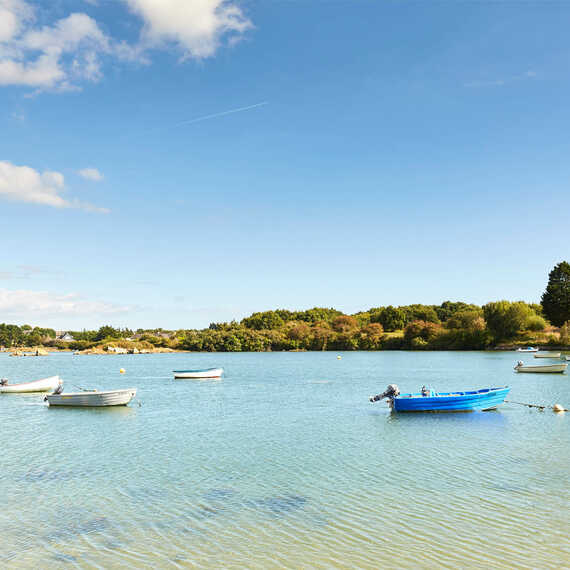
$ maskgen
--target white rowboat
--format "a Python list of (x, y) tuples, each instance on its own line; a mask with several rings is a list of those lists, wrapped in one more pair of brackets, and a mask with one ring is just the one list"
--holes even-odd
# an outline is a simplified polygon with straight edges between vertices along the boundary
[(0, 385), (0, 393), (23, 393), (46, 392), (52, 391), (54, 390), (63, 383), (59, 376), (53, 376), (25, 383), (12, 384), (6, 383)]
[(223, 368), (208, 368), (210, 369), (190, 370), (177, 370), (173, 371), (174, 378), (218, 378), (222, 376), (223, 372)]
[(49, 394), (44, 398), (51, 406), (97, 407), (118, 406), (127, 405), (136, 395), (136, 388), (130, 388), (128, 389), (102, 391), (86, 391), (73, 393)]
[(533, 373), (564, 373), (566, 370), (568, 365), (567, 363), (544, 365), (525, 365), (520, 361), (514, 368), (516, 372)]
[(555, 359), (560, 358), (561, 354), (560, 352), (554, 353), (545, 352), (543, 353), (538, 353), (534, 355), (534, 358), (550, 358)]

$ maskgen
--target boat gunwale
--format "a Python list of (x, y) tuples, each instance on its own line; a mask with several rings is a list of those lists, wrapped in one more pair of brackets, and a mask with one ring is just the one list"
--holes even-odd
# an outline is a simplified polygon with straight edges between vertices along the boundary
[(106, 390), (101, 391), (97, 390), (87, 390), (79, 392), (63, 392), (59, 394), (48, 394), (48, 396), (82, 396), (95, 395), (118, 394), (128, 392), (137, 391), (137, 388), (126, 388), (128, 389)]
[(477, 396), (486, 396), (498, 394), (505, 390), (511, 390), (509, 385), (501, 387), (487, 388), (474, 391), (450, 392), (439, 392), (429, 396), (424, 396), (421, 392), (417, 393), (406, 393), (400, 394), (394, 398), (396, 400), (401, 399), (406, 401), (416, 399), (420, 399), (424, 401), (450, 398), (455, 398), (453, 399)]
[(211, 368), (202, 369), (184, 370), (174, 370), (171, 372), (176, 373), (198, 373), (207, 372), (218, 371), (223, 371), (223, 368), (218, 367), (215, 367)]

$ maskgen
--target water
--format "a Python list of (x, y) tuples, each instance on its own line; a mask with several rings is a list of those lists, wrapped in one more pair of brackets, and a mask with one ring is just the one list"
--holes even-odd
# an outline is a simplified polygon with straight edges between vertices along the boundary
[[(458, 568), (559, 568), (570, 563), (569, 518), (570, 414), (554, 414), (506, 404), (497, 411), (466, 414), (391, 415), (384, 404), (370, 404), (366, 398), (394, 382), (407, 392), (428, 384), (439, 391), (511, 384), (511, 400), (570, 405), (570, 376), (515, 374), (511, 368), (520, 357), (514, 353), (381, 352), (377, 353), (344, 353), (341, 361), (332, 353), (253, 353), (78, 356), (60, 354), (37, 358), (14, 358), (0, 354), (0, 375), (15, 381), (61, 374), (69, 391), (74, 385), (102, 388), (138, 387), (138, 398), (130, 407), (100, 410), (47, 408), (40, 395), (0, 395), (2, 445), (0, 464), (0, 566), (12, 568), (52, 567), (121, 568), (151, 566), (163, 568)], [(172, 380), (172, 369), (221, 366), (227, 370), (223, 380)]]

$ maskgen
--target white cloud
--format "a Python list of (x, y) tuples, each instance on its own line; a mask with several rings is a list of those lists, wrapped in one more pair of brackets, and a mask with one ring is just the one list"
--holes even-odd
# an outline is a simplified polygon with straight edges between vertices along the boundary
[(525, 72), (517, 75), (512, 75), (496, 79), (487, 79), (470, 81), (464, 84), (465, 87), (474, 88), (501, 87), (516, 82), (535, 79), (537, 78), (537, 73), (531, 70)]
[(41, 173), (30, 167), (15, 165), (7, 161), (0, 161), (0, 196), (10, 200), (51, 206), (58, 208), (79, 208), (93, 212), (106, 213), (108, 210), (80, 202), (76, 200), (67, 200), (62, 195), (65, 189), (65, 182), (64, 177), (61, 173), (53, 171), (45, 171)]
[(21, 85), (59, 91), (78, 89), (82, 81), (98, 81), (102, 75), (102, 60), (106, 57), (113, 57), (121, 60), (148, 63), (145, 50), (174, 47), (182, 52), (182, 58), (204, 58), (213, 56), (226, 37), (231, 46), (242, 37), (244, 32), (253, 27), (235, 0), (122, 0), (132, 12), (143, 20), (139, 42), (134, 45), (108, 37), (100, 28), (96, 21), (85, 13), (74, 13), (42, 28), (34, 24), (34, 9), (25, 0), (0, 0), (0, 85)]
[(3, 315), (10, 316), (16, 315), (28, 317), (32, 316), (39, 318), (43, 316), (60, 314), (67, 315), (112, 314), (122, 313), (130, 310), (130, 307), (117, 305), (101, 301), (85, 300), (75, 293), (67, 294), (52, 293), (44, 291), (0, 289), (0, 311)]
[(102, 181), (104, 178), (103, 174), (99, 170), (95, 168), (85, 168), (78, 171), (78, 174), (82, 177), (89, 180), (96, 181)]
[(141, 16), (145, 24), (142, 33), (142, 44), (158, 47), (166, 43), (173, 43), (183, 50), (185, 57), (203, 58), (212, 56), (220, 45), (222, 38), (227, 35), (234, 41), (246, 31), (253, 27), (251, 21), (245, 17), (242, 11), (235, 2), (219, 0), (126, 0), (132, 11)]
[(80, 80), (97, 81), (101, 76), (99, 56), (111, 52), (111, 43), (92, 18), (82, 13), (74, 13), (55, 22), (53, 26), (33, 27), (33, 10), (30, 5), (20, 0), (0, 0), (0, 41), (0, 85), (22, 85), (63, 90), (76, 88), (75, 82)]

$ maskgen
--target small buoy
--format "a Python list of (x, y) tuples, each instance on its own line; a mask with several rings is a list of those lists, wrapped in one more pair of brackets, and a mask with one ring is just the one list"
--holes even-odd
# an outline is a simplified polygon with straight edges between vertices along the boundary
[(121, 368), (119, 372), (122, 374), (126, 373), (125, 372), (125, 369), (123, 368)]
[(562, 412), (566, 411), (565, 410), (562, 405), (558, 404), (555, 404), (553, 407), (553, 411), (558, 413)]
[(338, 354), (337, 359), (341, 360), (339, 359), (343, 358), (339, 355)]

